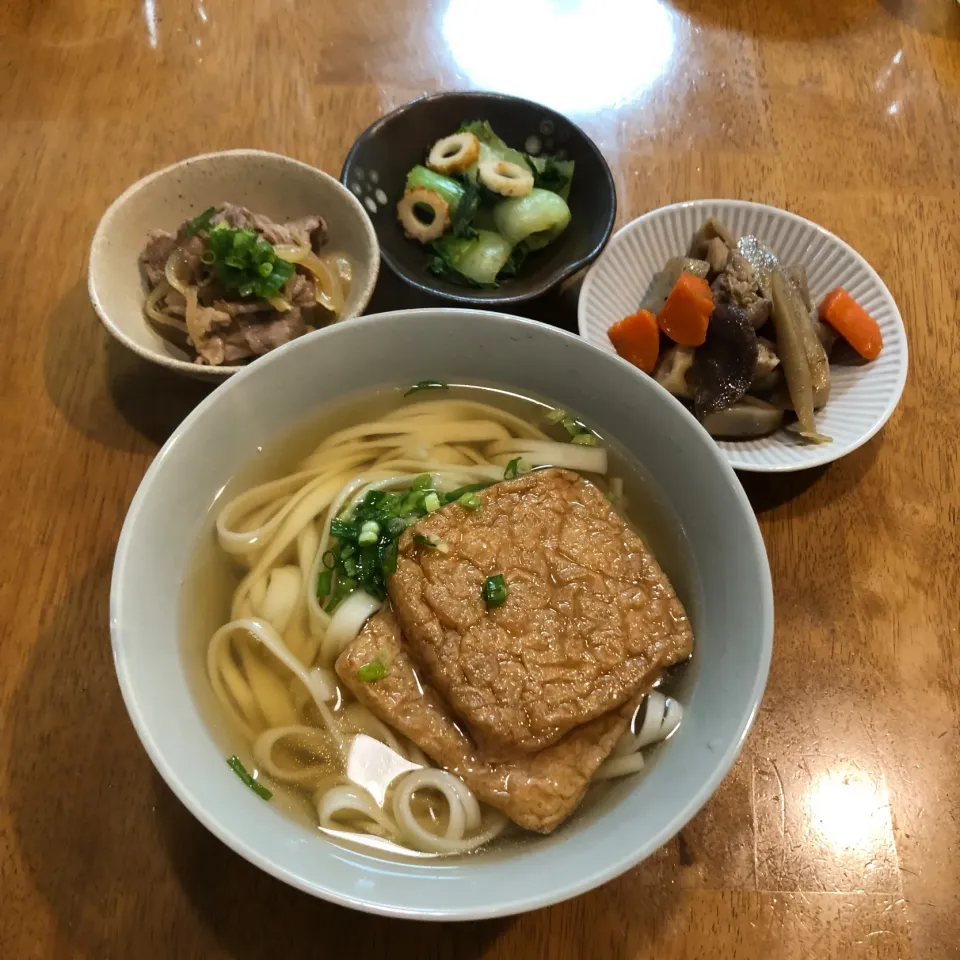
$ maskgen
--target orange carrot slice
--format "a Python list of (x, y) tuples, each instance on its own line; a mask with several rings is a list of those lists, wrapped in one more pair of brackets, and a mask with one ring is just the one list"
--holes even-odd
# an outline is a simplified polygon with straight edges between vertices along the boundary
[(608, 332), (609, 339), (619, 355), (648, 374), (652, 374), (658, 357), (659, 349), (659, 331), (656, 318), (650, 311), (642, 310), (626, 317), (612, 326)]
[(695, 347), (702, 345), (705, 341), (709, 320), (714, 308), (712, 293), (706, 280), (683, 272), (676, 282), (657, 318), (661, 330), (675, 342), (682, 345)]
[(868, 312), (842, 288), (838, 287), (827, 294), (821, 303), (819, 310), (820, 318), (834, 329), (866, 360), (874, 360), (879, 354), (883, 345), (882, 333), (878, 325)]

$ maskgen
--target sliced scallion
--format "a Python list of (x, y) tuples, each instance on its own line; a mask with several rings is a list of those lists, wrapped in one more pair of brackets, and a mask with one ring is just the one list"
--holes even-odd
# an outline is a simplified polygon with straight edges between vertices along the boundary
[(387, 676), (387, 670), (385, 665), (381, 660), (377, 659), (364, 664), (357, 671), (357, 676), (360, 681), (366, 683), (378, 682)]
[(374, 520), (363, 521), (356, 541), (362, 546), (376, 544), (379, 539), (380, 533), (380, 525)]
[(499, 574), (486, 578), (482, 590), (482, 597), (488, 609), (498, 607), (503, 605), (507, 598), (507, 588), (503, 574)]
[(235, 754), (227, 759), (227, 763), (243, 783), (247, 786), (263, 800), (268, 801), (272, 798), (272, 792), (262, 785), (249, 773), (240, 759)]

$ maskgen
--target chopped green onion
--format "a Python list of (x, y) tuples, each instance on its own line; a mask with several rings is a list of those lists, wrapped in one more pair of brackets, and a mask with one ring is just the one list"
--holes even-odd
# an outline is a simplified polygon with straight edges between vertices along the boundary
[(377, 543), (380, 535), (380, 526), (375, 520), (363, 521), (357, 541), (361, 545), (369, 545)]
[(572, 438), (570, 442), (574, 444), (586, 446), (596, 446), (599, 444), (599, 440), (595, 434), (588, 432), (584, 432), (578, 434)]
[(206, 265), (212, 265), (215, 261), (216, 258), (214, 253), (210, 250), (206, 250), (201, 254), (200, 259), (201, 262)]
[(404, 398), (424, 390), (439, 389), (445, 390), (449, 389), (449, 385), (440, 381), (425, 380), (419, 382), (414, 385), (404, 393)]
[(555, 408), (547, 413), (544, 418), (549, 424), (557, 424), (567, 419), (570, 415), (566, 411), (560, 408)]
[(407, 519), (400, 517), (392, 517), (387, 520), (385, 527), (387, 535), (391, 538), (397, 538), (404, 532), (409, 524)]
[(330, 593), (332, 588), (332, 571), (328, 569), (319, 574), (317, 582), (317, 600), (327, 597)]
[(466, 494), (486, 489), (491, 485), (488, 483), (473, 483), (458, 488), (444, 495), (445, 503), (451, 503), (456, 501)]
[(464, 494), (456, 501), (459, 505), (471, 510), (478, 510), (481, 506), (481, 500), (474, 492), (469, 492)]
[(202, 230), (207, 231), (210, 227), (210, 222), (215, 212), (215, 207), (209, 207), (187, 224), (186, 231), (187, 235), (191, 237), (195, 235)]
[(532, 469), (532, 464), (524, 458), (518, 457), (511, 460), (507, 465), (505, 469), (504, 476), (504, 480), (514, 479), (523, 474), (530, 472)]
[(323, 554), (322, 561), (326, 570), (332, 570), (336, 565), (338, 557), (332, 550), (328, 550)]
[(574, 437), (583, 431), (582, 426), (575, 420), (568, 416), (560, 421), (561, 424), (570, 437)]
[(427, 490), (433, 485), (433, 475), (426, 473), (415, 478), (411, 484), (410, 490)]
[(342, 565), (345, 572), (349, 577), (354, 578), (357, 576), (357, 568), (358, 570), (357, 561), (352, 557), (343, 559)]
[(340, 603), (356, 589), (358, 585), (356, 580), (347, 576), (338, 577), (333, 594), (325, 609), (326, 612), (332, 613)]
[(486, 578), (482, 590), (482, 597), (488, 609), (502, 606), (505, 602), (507, 598), (507, 587), (502, 573)]
[(268, 802), (272, 797), (272, 792), (262, 785), (249, 773), (240, 759), (235, 754), (225, 761), (245, 785), (246, 785), (262, 799)]
[(433, 513), (440, 509), (441, 505), (438, 494), (435, 492), (430, 492), (424, 499), (423, 503), (424, 507), (428, 513)]
[(413, 542), (418, 546), (434, 549), (436, 545), (433, 540), (426, 536), (419, 534), (415, 534), (413, 537)]
[(335, 537), (342, 539), (356, 539), (358, 533), (354, 524), (344, 522), (342, 519), (336, 518), (331, 523), (330, 534)]
[(373, 660), (360, 667), (357, 671), (357, 676), (360, 681), (366, 683), (378, 682), (387, 676), (387, 668), (381, 660)]

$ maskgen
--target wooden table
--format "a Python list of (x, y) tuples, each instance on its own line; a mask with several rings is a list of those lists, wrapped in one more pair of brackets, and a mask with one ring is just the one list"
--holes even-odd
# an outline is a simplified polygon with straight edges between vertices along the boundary
[[(0, 178), (3, 368), (0, 380), (0, 952), (6, 958), (424, 957), (905, 958), (960, 958), (960, 476), (956, 467), (960, 421), (960, 8), (950, 0), (578, 0), (485, 5), (469, 0), (141, 0), (22, 0), (0, 5)], [(142, 174), (191, 154), (243, 145), (281, 151), (335, 173), (355, 136), (377, 116), (423, 91), (495, 85), (573, 114), (601, 146), (616, 173), (621, 223), (664, 202), (725, 195), (766, 201), (807, 215), (852, 242), (883, 275), (902, 309), (910, 340), (911, 372), (901, 406), (882, 434), (840, 464), (783, 479), (744, 476), (767, 542), (777, 598), (777, 640), (767, 695), (743, 755), (712, 801), (675, 841), (621, 879), (565, 905), (503, 921), (435, 926), (364, 917), (311, 899), (265, 876), (219, 843), (187, 813), (155, 773), (127, 720), (112, 669), (107, 610), (112, 556), (127, 505), (157, 448), (207, 389), (149, 367), (106, 338), (86, 300), (86, 256), (93, 228), (108, 202)], [(532, 307), (537, 316), (571, 326), (571, 292)], [(411, 305), (413, 297), (385, 275), (374, 306)]]

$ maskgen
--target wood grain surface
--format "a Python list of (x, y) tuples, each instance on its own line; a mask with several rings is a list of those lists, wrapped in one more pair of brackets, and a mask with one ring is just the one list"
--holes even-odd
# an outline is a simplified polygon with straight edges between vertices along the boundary
[[(272, 958), (313, 957), (520, 958), (960, 958), (960, 514), (960, 191), (960, 7), (952, 0), (525, 0), (492, 8), (464, 0), (22, 0), (0, 3), (0, 269), (4, 282), (0, 403), (0, 953), (6, 958)], [(820, 223), (852, 243), (881, 272), (901, 307), (910, 340), (911, 369), (902, 404), (884, 431), (862, 449), (829, 468), (781, 478), (743, 476), (767, 541), (777, 599), (777, 638), (768, 692), (741, 759), (706, 809), (666, 848), (621, 879), (572, 902), (522, 917), (464, 925), (411, 924), (352, 914), (288, 889), (231, 853), (192, 818), (155, 774), (127, 719), (112, 668), (107, 596), (113, 552), (127, 505), (159, 445), (208, 388), (152, 368), (107, 339), (86, 300), (85, 271), (91, 232), (109, 201), (142, 174), (194, 153), (245, 145), (283, 152), (335, 173), (355, 136), (381, 113), (422, 92), (493, 85), (569, 112), (595, 138), (616, 172), (622, 222), (664, 203), (695, 197), (741, 197), (784, 206)], [(573, 326), (575, 286), (529, 308), (538, 318)], [(373, 309), (421, 302), (385, 274)], [(506, 58), (496, 51), (512, 20), (525, 32)]]

